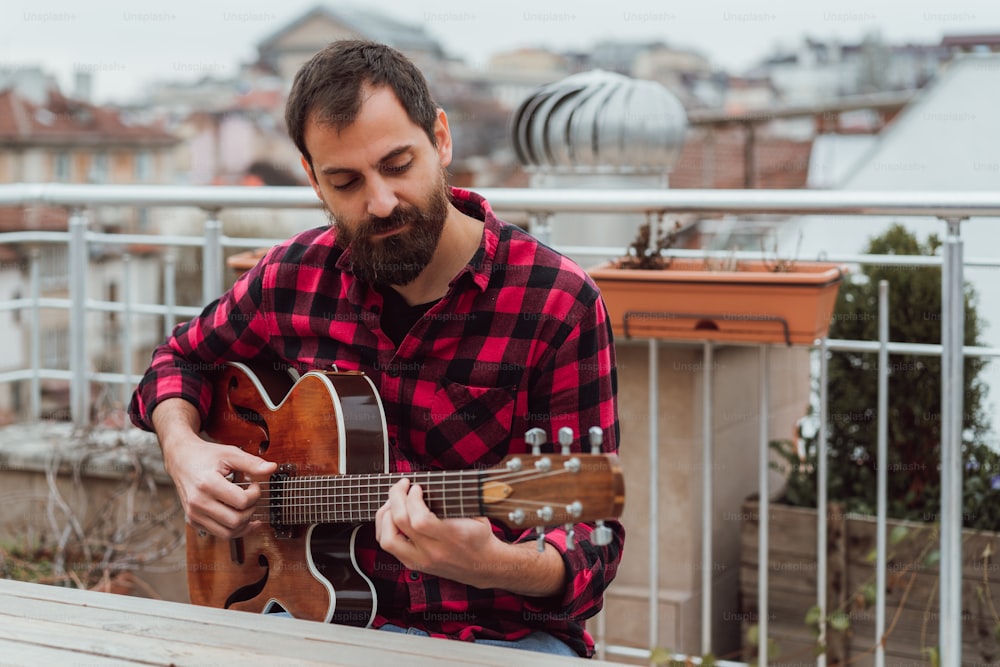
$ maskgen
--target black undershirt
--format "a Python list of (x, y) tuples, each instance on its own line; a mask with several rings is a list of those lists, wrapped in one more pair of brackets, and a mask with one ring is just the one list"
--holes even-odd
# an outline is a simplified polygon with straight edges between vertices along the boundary
[(383, 306), (380, 323), (382, 329), (398, 348), (407, 334), (413, 327), (438, 300), (413, 306), (409, 305), (403, 297), (394, 288), (386, 286), (378, 288), (383, 297)]

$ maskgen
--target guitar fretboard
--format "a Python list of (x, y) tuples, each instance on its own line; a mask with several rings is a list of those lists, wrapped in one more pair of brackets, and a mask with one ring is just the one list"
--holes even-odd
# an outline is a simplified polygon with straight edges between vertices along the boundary
[(264, 485), (265, 491), (262, 502), (253, 518), (279, 525), (289, 526), (319, 523), (348, 523), (373, 521), (378, 510), (386, 501), (390, 487), (404, 477), (422, 488), (424, 501), (433, 512), (442, 518), (481, 517), (481, 474), (475, 470), (435, 471), (383, 474), (303, 476), (272, 480)]

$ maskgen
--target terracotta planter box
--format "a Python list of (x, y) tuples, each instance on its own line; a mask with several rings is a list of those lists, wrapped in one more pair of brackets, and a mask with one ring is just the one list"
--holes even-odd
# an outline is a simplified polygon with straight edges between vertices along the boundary
[(707, 267), (709, 260), (676, 258), (666, 270), (629, 270), (615, 268), (611, 262), (587, 270), (600, 288), (609, 310), (616, 335), (624, 338), (639, 337), (685, 340), (704, 340), (811, 345), (828, 331), (839, 285), (846, 271), (846, 266), (832, 263), (798, 262), (788, 271), (774, 272), (762, 261), (740, 261), (738, 271), (714, 271)]
[(260, 248), (262, 249), (247, 250), (231, 256), (226, 260), (227, 266), (234, 270), (237, 279), (258, 263), (258, 262), (266, 253), (271, 248)]

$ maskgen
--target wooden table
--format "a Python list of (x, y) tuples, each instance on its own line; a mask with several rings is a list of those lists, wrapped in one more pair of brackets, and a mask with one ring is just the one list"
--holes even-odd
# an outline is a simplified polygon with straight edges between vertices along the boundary
[(582, 664), (575, 659), (525, 651), (282, 618), (266, 618), (256, 614), (0, 579), (0, 667), (31, 665), (73, 666), (112, 665), (216, 666), (225, 664), (246, 667), (258, 665), (350, 665), (377, 666), (486, 665), (500, 666)]

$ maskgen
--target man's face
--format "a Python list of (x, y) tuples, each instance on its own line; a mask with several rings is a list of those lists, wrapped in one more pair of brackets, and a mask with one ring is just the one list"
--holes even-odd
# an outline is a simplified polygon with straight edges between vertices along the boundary
[(449, 212), (445, 168), (451, 157), (450, 137), (443, 113), (439, 116), (435, 133), (438, 143), (436, 148), (421, 128), (411, 121), (391, 90), (384, 88), (367, 89), (357, 118), (341, 130), (309, 120), (305, 133), (305, 143), (313, 159), (312, 169), (304, 162), (312, 184), (336, 227), (338, 245), (350, 249), (354, 273), (360, 279), (375, 285), (406, 285), (416, 278), (432, 258)]

